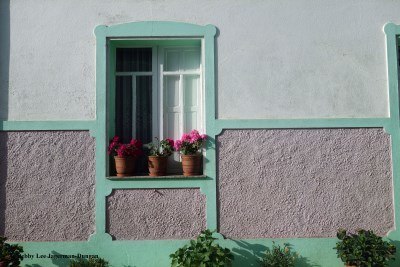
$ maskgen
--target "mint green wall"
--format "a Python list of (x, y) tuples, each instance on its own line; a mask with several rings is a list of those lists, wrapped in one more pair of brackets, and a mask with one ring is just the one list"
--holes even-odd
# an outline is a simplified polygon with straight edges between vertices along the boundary
[[(216, 55), (214, 38), (216, 31), (215, 26), (199, 26), (181, 23), (151, 22), (142, 23), (131, 23), (109, 27), (101, 26), (96, 28), (97, 45), (96, 50), (96, 84), (97, 88), (96, 99), (96, 121), (58, 121), (22, 122), (4, 121), (0, 124), (1, 130), (32, 130), (55, 129), (63, 130), (70, 129), (91, 130), (96, 139), (96, 232), (88, 242), (30, 242), (22, 243), (26, 252), (33, 254), (46, 254), (50, 253), (69, 254), (83, 253), (90, 254), (97, 254), (108, 259), (114, 266), (168, 266), (169, 261), (168, 255), (186, 242), (185, 240), (129, 241), (112, 241), (110, 236), (105, 233), (105, 198), (114, 189), (127, 188), (200, 188), (202, 193), (206, 195), (207, 221), (207, 226), (212, 229), (217, 227), (216, 177), (216, 161), (214, 137), (218, 135), (222, 129), (283, 128), (335, 128), (358, 127), (383, 127), (392, 137), (392, 153), (394, 188), (399, 188), (399, 155), (400, 140), (397, 67), (396, 60), (397, 56), (395, 35), (400, 35), (400, 26), (390, 24), (385, 27), (387, 38), (387, 56), (389, 79), (389, 91), (390, 115), (387, 119), (383, 114), (379, 117), (372, 116), (362, 119), (300, 119), (278, 120), (234, 120), (216, 119), (215, 79), (214, 60)], [(206, 80), (206, 123), (207, 133), (211, 138), (207, 145), (207, 165), (206, 178), (171, 179), (109, 180), (105, 178), (106, 148), (107, 141), (106, 130), (106, 79), (105, 75), (106, 65), (106, 37), (115, 36), (123, 36), (127, 33), (131, 36), (201, 36), (205, 38)], [(336, 240), (332, 238), (296, 238), (277, 241), (291, 243), (301, 255), (307, 258), (311, 262), (325, 267), (341, 265), (332, 248)], [(267, 239), (257, 240), (221, 240), (220, 244), (233, 248), (237, 255), (235, 266), (244, 266), (255, 262), (252, 252), (256, 254), (260, 252), (258, 244), (263, 245), (270, 245), (273, 240)], [(51, 266), (51, 259), (35, 259), (24, 262), (28, 264), (38, 263), (44, 266)], [(400, 240), (400, 233), (397, 229), (389, 233), (388, 237), (394, 240)], [(399, 210), (399, 197), (396, 190), (395, 195), (395, 215)], [(396, 226), (400, 223), (398, 215), (395, 219)], [(59, 261), (53, 263), (62, 265)]]

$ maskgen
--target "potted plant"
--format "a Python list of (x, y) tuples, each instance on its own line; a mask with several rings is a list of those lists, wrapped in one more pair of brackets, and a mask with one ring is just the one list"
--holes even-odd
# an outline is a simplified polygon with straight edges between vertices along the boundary
[(344, 262), (346, 267), (361, 266), (387, 266), (390, 259), (394, 259), (394, 255), (396, 251), (396, 247), (375, 234), (369, 230), (359, 230), (354, 234), (347, 234), (346, 230), (340, 228), (337, 233), (337, 237), (340, 241), (336, 243), (337, 256)]
[(129, 144), (123, 144), (118, 136), (114, 136), (114, 137), (110, 142), (108, 149), (108, 154), (114, 156), (117, 176), (120, 177), (129, 176), (134, 174), (135, 167), (136, 161), (136, 157), (143, 154), (142, 146), (142, 142), (136, 139), (132, 139)]
[(175, 141), (175, 150), (180, 152), (182, 161), (183, 175), (186, 176), (198, 175), (201, 174), (201, 165), (202, 155), (198, 152), (202, 147), (206, 137), (203, 133), (201, 136), (197, 130), (193, 130), (189, 133), (184, 133), (181, 139)]
[(166, 175), (167, 169), (167, 161), (168, 157), (172, 154), (174, 147), (174, 141), (168, 138), (160, 141), (156, 136), (156, 141), (148, 146), (150, 150), (149, 153), (148, 160), (149, 176), (162, 176)]
[(211, 236), (213, 232), (207, 229), (201, 232), (201, 233), (196, 240), (191, 240), (190, 245), (186, 245), (179, 249), (174, 253), (169, 256), (172, 260), (171, 267), (197, 267), (201, 266), (206, 267), (225, 266), (229, 266), (232, 261), (234, 257), (230, 250), (226, 248), (223, 248), (213, 241), (217, 239)]
[(297, 259), (298, 259), (298, 257), (297, 253), (293, 252), (290, 247), (289, 244), (285, 243), (282, 249), (279, 245), (275, 245), (275, 242), (273, 242), (272, 249), (268, 248), (267, 249), (263, 258), (261, 264), (262, 267), (294, 267)]
[(0, 236), (0, 267), (15, 266), (19, 266), (19, 265), (23, 258), (21, 254), (23, 253), (23, 248), (17, 244), (13, 245), (6, 243), (5, 244), (6, 238)]

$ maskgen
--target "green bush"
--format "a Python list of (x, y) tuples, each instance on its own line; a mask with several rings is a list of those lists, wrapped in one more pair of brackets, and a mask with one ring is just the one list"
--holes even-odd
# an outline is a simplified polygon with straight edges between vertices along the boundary
[(23, 258), (21, 254), (23, 253), (23, 249), (21, 246), (17, 245), (13, 245), (6, 243), (5, 244), (6, 238), (0, 236), (0, 262), (2, 262), (6, 263), (6, 266), (15, 267), (19, 266), (19, 265)]
[(272, 249), (268, 247), (263, 258), (261, 264), (262, 267), (294, 267), (295, 265), (296, 259), (298, 258), (297, 254), (291, 251), (289, 244), (285, 243), (282, 249), (279, 245), (275, 245), (273, 242)]
[(346, 264), (360, 267), (379, 266), (387, 266), (389, 261), (394, 258), (394, 255), (396, 251), (396, 247), (375, 234), (371, 231), (362, 230), (358, 230), (356, 234), (347, 234), (346, 230), (340, 228), (337, 233), (337, 237), (340, 241), (336, 243), (337, 256)]
[(75, 260), (70, 262), (69, 267), (108, 267), (109, 265), (109, 263), (103, 259), (101, 258), (92, 258), (88, 259), (83, 259)]
[(233, 259), (233, 255), (229, 249), (223, 248), (217, 244), (214, 243), (215, 238), (212, 237), (212, 231), (208, 230), (203, 230), (196, 240), (191, 240), (190, 244), (178, 249), (175, 253), (170, 255), (171, 260), (172, 258), (171, 267), (209, 267), (226, 266), (230, 264)]

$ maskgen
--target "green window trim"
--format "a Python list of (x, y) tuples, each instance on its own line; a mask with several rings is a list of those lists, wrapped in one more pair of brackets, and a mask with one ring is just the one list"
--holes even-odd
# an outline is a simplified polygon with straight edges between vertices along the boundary
[(105, 197), (111, 193), (113, 189), (144, 188), (199, 188), (206, 197), (207, 213), (207, 227), (217, 229), (216, 191), (215, 148), (213, 139), (207, 142), (205, 157), (206, 166), (204, 175), (205, 179), (192, 178), (187, 180), (171, 178), (163, 179), (129, 179), (124, 181), (107, 179), (107, 169), (108, 157), (106, 153), (108, 142), (108, 133), (107, 104), (107, 89), (110, 85), (111, 81), (107, 79), (107, 72), (112, 62), (107, 62), (107, 50), (109, 46), (109, 40), (113, 39), (112, 44), (129, 45), (130, 40), (134, 43), (141, 42), (148, 45), (155, 43), (150, 39), (172, 39), (162, 41), (169, 44), (174, 44), (175, 39), (191, 39), (203, 39), (204, 55), (204, 87), (205, 99), (204, 103), (205, 133), (211, 137), (215, 136), (215, 90), (214, 57), (215, 53), (214, 46), (214, 39), (217, 31), (215, 26), (211, 25), (201, 26), (186, 23), (170, 22), (135, 22), (110, 26), (101, 25), (95, 28), (96, 42), (96, 116), (97, 120), (96, 149), (96, 235), (105, 235), (105, 224), (106, 216)]

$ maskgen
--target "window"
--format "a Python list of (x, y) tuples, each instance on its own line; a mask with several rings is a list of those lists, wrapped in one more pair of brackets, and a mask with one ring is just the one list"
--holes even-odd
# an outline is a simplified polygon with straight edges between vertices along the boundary
[[(179, 73), (174, 74), (179, 77), (178, 88), (183, 88), (183, 83), (195, 80), (196, 75), (200, 75), (198, 88), (200, 96), (196, 107), (181, 107), (180, 111), (183, 116), (178, 118), (181, 123), (176, 128), (183, 129), (189, 120), (184, 118), (186, 112), (196, 110), (196, 119), (196, 124), (201, 132), (213, 137), (222, 130), (216, 123), (215, 72), (215, 39), (217, 32), (216, 26), (210, 25), (201, 26), (188, 23), (165, 21), (144, 21), (140, 22), (132, 22), (108, 26), (104, 25), (97, 26), (94, 31), (96, 38), (96, 158), (96, 177), (100, 178), (112, 175), (110, 164), (110, 157), (105, 153), (110, 139), (117, 131), (125, 131), (128, 137), (129, 131), (136, 135), (138, 130), (133, 131), (130, 125), (140, 123), (148, 125), (142, 127), (142, 136), (151, 134), (153, 138), (158, 133), (162, 139), (165, 130), (164, 123), (165, 114), (160, 118), (160, 114), (165, 108), (165, 97), (157, 94), (163, 94), (165, 82), (164, 78), (169, 75), (160, 70), (164, 67), (165, 53), (173, 49), (195, 48), (199, 50), (199, 64), (198, 73), (183, 67), (181, 72), (181, 66), (190, 66), (192, 63), (179, 63)], [(132, 105), (138, 101), (133, 99), (131, 89), (121, 94), (131, 94), (131, 98), (118, 96), (124, 102), (117, 108), (128, 112), (122, 112), (123, 116), (131, 116), (131, 123), (129, 118), (118, 120), (118, 125), (125, 125), (117, 127), (116, 88), (118, 82), (121, 87), (131, 88), (136, 83), (137, 90), (137, 79), (141, 88), (146, 87), (151, 87), (151, 101), (144, 105), (145, 100), (139, 103), (144, 106)], [(130, 78), (123, 75), (116, 75), (117, 48), (124, 48), (132, 50), (120, 50), (119, 55), (129, 54), (134, 58), (138, 52), (138, 57), (145, 57), (151, 48), (151, 68), (144, 66), (150, 64), (149, 59), (143, 59), (128, 71), (122, 69), (126, 63), (121, 62), (118, 68), (122, 72), (131, 72)], [(215, 177), (215, 151), (212, 138), (210, 141), (205, 149), (204, 157), (203, 174), (208, 177)], [(152, 110), (141, 114), (141, 116), (148, 116), (147, 119), (141, 118), (138, 112), (145, 109)], [(139, 95), (139, 98), (150, 99), (149, 95)], [(151, 75), (143, 75), (147, 73), (151, 69)], [(179, 99), (184, 100), (183, 95), (179, 95)], [(174, 135), (179, 136), (179, 132), (175, 131)], [(144, 50), (136, 50), (132, 48), (140, 48)], [(194, 121), (189, 119), (190, 123)]]
[[(108, 112), (110, 124), (109, 135), (119, 135), (126, 143), (132, 138), (140, 139), (145, 144), (154, 141), (155, 136), (161, 139), (167, 138), (178, 139), (185, 132), (196, 129), (204, 133), (204, 97), (202, 53), (202, 39), (170, 39), (136, 40), (110, 39), (110, 96)], [(175, 154), (169, 161), (169, 172), (180, 173), (179, 155)], [(139, 172), (147, 173), (146, 160), (139, 163)]]

